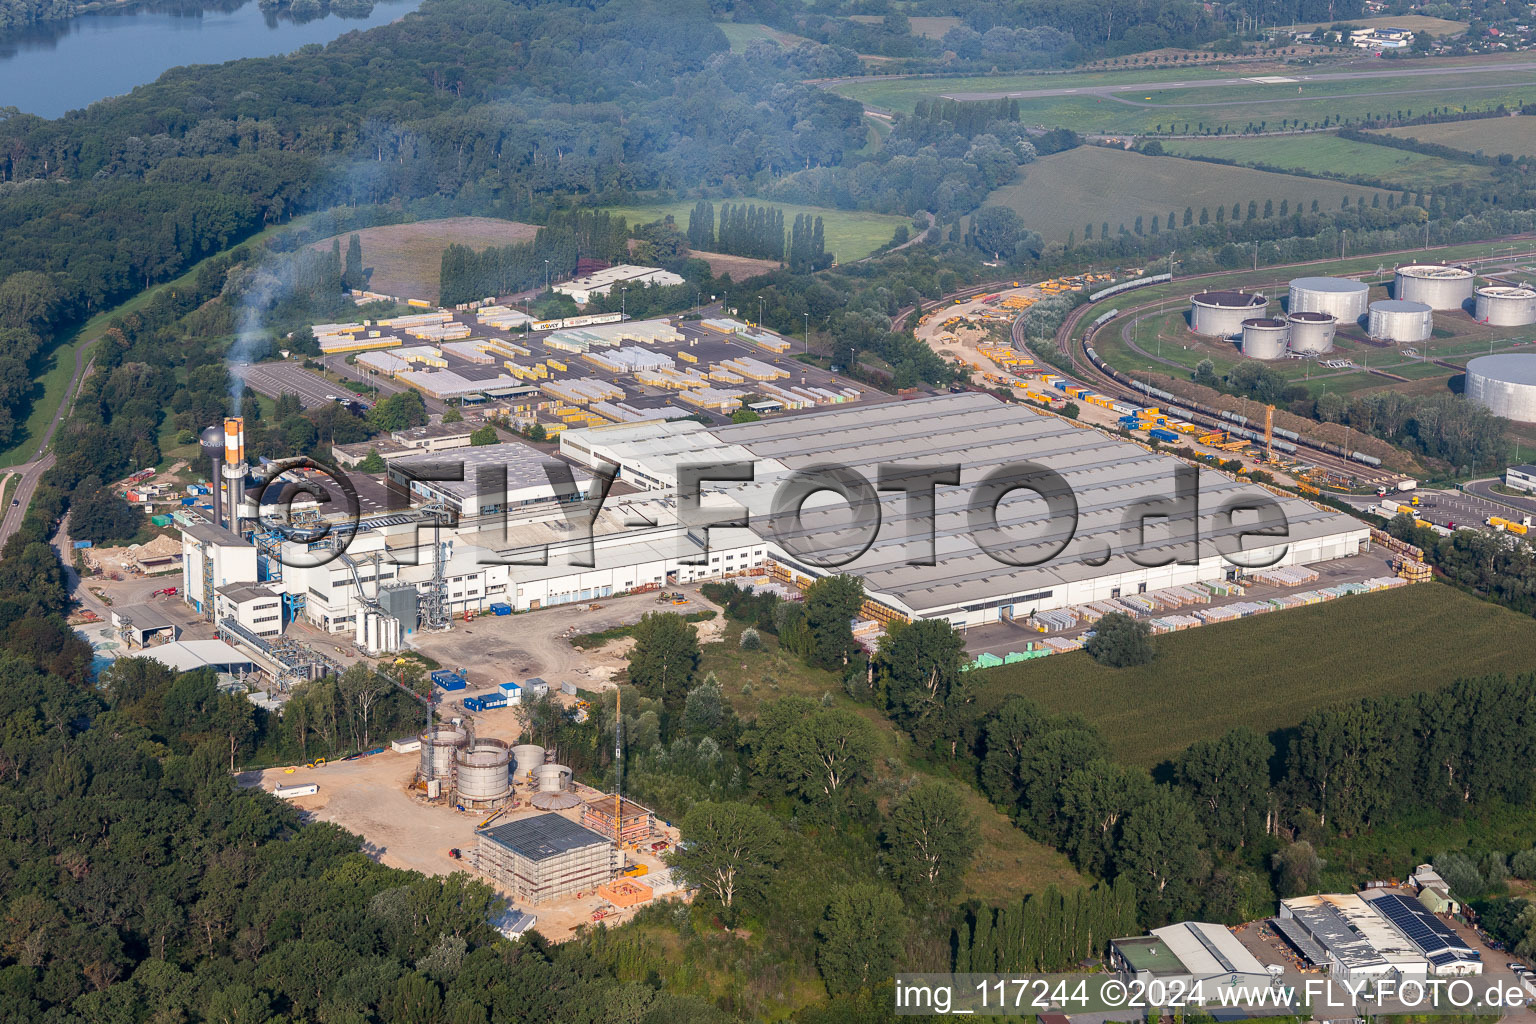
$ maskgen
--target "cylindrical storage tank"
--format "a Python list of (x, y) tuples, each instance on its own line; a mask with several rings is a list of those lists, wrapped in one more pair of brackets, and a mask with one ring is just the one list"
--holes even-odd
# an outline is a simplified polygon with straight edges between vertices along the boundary
[(570, 768), (556, 764), (544, 764), (534, 770), (537, 790), (541, 792), (554, 792), (568, 789), (572, 773)]
[(1536, 422), (1536, 354), (1497, 354), (1477, 357), (1468, 361), (1464, 393), (1467, 400), (1482, 406), (1496, 415), (1519, 422)]
[(1369, 301), (1369, 286), (1364, 282), (1338, 277), (1306, 277), (1290, 280), (1286, 310), (1291, 313), (1329, 313), (1339, 322), (1348, 323), (1357, 322), (1367, 314)]
[(1420, 302), (1435, 310), (1461, 309), (1473, 296), (1474, 274), (1463, 267), (1446, 264), (1414, 264), (1396, 268), (1394, 280), (1393, 298), (1402, 301)]
[(1475, 320), (1493, 326), (1518, 326), (1536, 323), (1536, 291), (1529, 288), (1505, 286), (1489, 286), (1477, 289), (1475, 296)]
[(514, 771), (518, 779), (525, 779), (540, 766), (544, 764), (545, 750), (541, 746), (529, 744), (521, 744), (513, 747), (511, 751), (514, 761)]
[(436, 727), (421, 736), (421, 753), (419, 775), (424, 781), (449, 779), (453, 773), (455, 753), (466, 744), (468, 737), (463, 731), (447, 727)]
[(482, 807), (499, 803), (506, 799), (510, 789), (508, 765), (510, 756), (506, 743), (496, 739), (480, 738), (458, 750), (456, 755), (457, 777), (457, 792), (460, 803), (472, 807)]
[(1287, 325), (1285, 320), (1270, 318), (1253, 318), (1242, 322), (1242, 354), (1247, 357), (1264, 360), (1282, 359), (1286, 351)]
[(1323, 354), (1332, 351), (1338, 321), (1332, 313), (1317, 311), (1300, 311), (1288, 314), (1288, 347), (1290, 352), (1307, 355)]
[(1238, 291), (1214, 291), (1195, 294), (1191, 299), (1191, 330), (1197, 334), (1224, 338), (1240, 334), (1244, 320), (1263, 316), (1268, 306), (1268, 299), (1261, 294)]
[(1371, 304), (1368, 319), (1368, 332), (1371, 337), (1400, 343), (1425, 341), (1430, 337), (1432, 326), (1431, 306), (1421, 302), (1398, 300), (1381, 300)]

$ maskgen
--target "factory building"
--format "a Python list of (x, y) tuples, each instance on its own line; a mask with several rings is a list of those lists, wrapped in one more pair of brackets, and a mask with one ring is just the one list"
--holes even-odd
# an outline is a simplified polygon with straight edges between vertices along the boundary
[(1482, 973), (1481, 955), (1416, 898), (1386, 888), (1354, 894), (1323, 894), (1284, 900), (1274, 924), (1282, 936), (1312, 965), (1326, 969), (1334, 979), (1356, 982), (1388, 977), (1457, 976)]
[[(1232, 575), (1235, 569), (1219, 548), (1248, 564), (1300, 564), (1358, 554), (1368, 542), (1368, 528), (1349, 517), (1292, 499), (1274, 498), (1288, 525), (1286, 542), (1262, 547), (1250, 536), (1241, 555), (1230, 547), (1247, 527), (1235, 525), (1216, 509), (1258, 490), (1213, 471), (1198, 472), (1198, 551), (1149, 521), (1145, 535), (1127, 510), (1171, 496), (1175, 472), (1187, 464), (1122, 440), (974, 392), (717, 427), (681, 422), (572, 431), (562, 437), (562, 453), (593, 466), (599, 460), (620, 466), (620, 479), (641, 486), (671, 488), (681, 463), (750, 462), (753, 482), (712, 487), (721, 500), (750, 511), (753, 535), (767, 543), (770, 563), (783, 581), (801, 584), (841, 571), (861, 576), (871, 603), (866, 613), (884, 619), (943, 618), (963, 628), (1040, 611)], [(881, 464), (948, 463), (959, 468), (960, 486), (936, 485), (934, 513), (911, 508), (901, 491), (878, 492), (878, 530), (861, 554), (836, 566), (818, 566), (802, 553), (809, 544), (830, 543), (838, 560), (864, 545), (865, 537), (850, 524), (849, 504), (824, 492), (807, 500), (796, 523), (775, 520), (771, 512), (778, 488), (794, 473), (831, 461), (850, 468), (874, 486)], [(1077, 501), (1076, 527), (1064, 549), (1068, 525), (1055, 520), (1042, 528), (1047, 511), (1040, 497), (1015, 491), (998, 504), (999, 531), (1026, 539), (1001, 542), (1009, 565), (981, 548), (971, 529), (969, 507), (975, 488), (987, 473), (1027, 460), (1059, 472)], [(907, 533), (933, 520), (934, 550), (912, 548)]]
[(1536, 354), (1497, 354), (1472, 358), (1467, 365), (1464, 393), (1467, 400), (1482, 406), (1496, 415), (1518, 422), (1536, 422)]
[(660, 269), (621, 264), (553, 286), (553, 290), (568, 295), (579, 305), (586, 305), (593, 297), (607, 295), (615, 287), (643, 287), (648, 284), (656, 286), (682, 285), (685, 281), (681, 276)]
[(517, 819), (479, 833), (477, 865), (490, 881), (518, 903), (537, 904), (580, 891), (591, 891), (613, 879), (622, 867), (623, 855), (611, 841), (559, 814), (550, 812)]
[(1394, 276), (1393, 299), (1422, 303), (1434, 310), (1451, 310), (1460, 309), (1473, 298), (1475, 278), (1471, 271), (1463, 267), (1446, 264), (1413, 264), (1396, 268)]
[(1287, 311), (1291, 313), (1330, 313), (1340, 324), (1357, 322), (1367, 314), (1369, 298), (1369, 284), (1352, 279), (1336, 277), (1304, 277), (1291, 280), (1288, 286)]
[(1196, 334), (1215, 337), (1230, 337), (1240, 334), (1245, 320), (1263, 317), (1268, 306), (1268, 299), (1261, 294), (1238, 291), (1212, 291), (1195, 294), (1191, 299), (1190, 328)]
[(1248, 991), (1268, 987), (1272, 980), (1270, 971), (1223, 925), (1199, 922), (1181, 922), (1153, 930), (1146, 936), (1111, 940), (1109, 957), (1110, 964), (1126, 981), (1146, 985), (1158, 981), (1163, 987), (1176, 986), (1181, 991), (1202, 992), (1207, 1000), (1226, 1006), (1233, 1004), (1231, 989), (1238, 987)]
[(1369, 308), (1367, 332), (1373, 338), (1401, 343), (1414, 343), (1426, 341), (1430, 338), (1433, 327), (1431, 305), (1420, 301), (1395, 299), (1372, 302)]
[(1522, 464), (1522, 465), (1506, 467), (1505, 476), (1505, 483), (1508, 487), (1530, 493), (1536, 493), (1536, 465)]
[(216, 622), (221, 623), (232, 621), (259, 637), (272, 638), (281, 634), (283, 629), (282, 598), (268, 587), (250, 583), (224, 584), (216, 588)]
[[(583, 500), (592, 476), (579, 468), (572, 471), (573, 491), (558, 495), (544, 466), (554, 461), (539, 450), (519, 441), (465, 448), (446, 457), (435, 457), (431, 454), (393, 458), (388, 465), (388, 480), (425, 501), (442, 501), (455, 515), (484, 516), (516, 511), (532, 511), (558, 503)], [(457, 480), (435, 480), (428, 477), (458, 475)], [(457, 467), (451, 473), (436, 471), (446, 466)]]
[(258, 578), (256, 549), (239, 536), (222, 526), (206, 523), (194, 523), (182, 527), (182, 594), (185, 600), (200, 612), (211, 615), (214, 610), (216, 588), (230, 584), (255, 582)]
[(1536, 323), (1536, 290), (1524, 287), (1499, 286), (1495, 285), (1476, 289), (1474, 319), (1491, 326), (1521, 326)]

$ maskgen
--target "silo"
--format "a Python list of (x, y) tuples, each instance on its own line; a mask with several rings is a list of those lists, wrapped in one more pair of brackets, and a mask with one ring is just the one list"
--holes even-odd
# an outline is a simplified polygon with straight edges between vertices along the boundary
[(1197, 334), (1225, 338), (1240, 334), (1244, 320), (1257, 317), (1262, 317), (1268, 306), (1268, 299), (1261, 294), (1238, 291), (1213, 291), (1196, 294), (1191, 299), (1191, 330)]
[(457, 750), (456, 758), (457, 778), (456, 785), (458, 801), (465, 807), (476, 808), (495, 807), (506, 801), (509, 793), (509, 752), (506, 742), (488, 738), (479, 738)]
[(1285, 320), (1270, 318), (1252, 318), (1242, 322), (1242, 352), (1245, 357), (1264, 360), (1272, 360), (1281, 358), (1285, 355), (1287, 340), (1287, 324)]
[(572, 775), (571, 769), (563, 765), (553, 764), (543, 764), (534, 770), (537, 789), (541, 792), (556, 792), (568, 789)]
[(1434, 310), (1448, 310), (1459, 309), (1473, 297), (1474, 275), (1466, 268), (1448, 264), (1413, 264), (1396, 268), (1394, 280), (1393, 299), (1422, 303)]
[(1474, 319), (1493, 326), (1518, 326), (1536, 323), (1536, 290), (1523, 287), (1499, 286), (1488, 286), (1476, 290)]
[(1482, 406), (1498, 416), (1519, 422), (1536, 422), (1536, 354), (1519, 354), (1507, 353), (1472, 358), (1467, 365), (1464, 393), (1467, 400)]
[(1421, 342), (1429, 339), (1432, 329), (1432, 318), (1431, 307), (1423, 302), (1400, 300), (1381, 300), (1371, 304), (1369, 309), (1368, 332), (1371, 337), (1400, 343)]
[(448, 779), (452, 777), (455, 753), (468, 741), (467, 733), (450, 727), (438, 726), (421, 736), (421, 757), (418, 778), (427, 781)]
[(1337, 320), (1332, 313), (1317, 311), (1304, 311), (1288, 313), (1288, 347), (1291, 352), (1306, 355), (1324, 354), (1333, 350)]
[(1287, 311), (1291, 313), (1329, 313), (1339, 322), (1346, 323), (1357, 322), (1368, 313), (1369, 287), (1365, 282), (1339, 277), (1304, 277), (1291, 280), (1288, 288)]
[(545, 751), (541, 746), (529, 744), (521, 744), (513, 747), (511, 752), (514, 759), (514, 770), (516, 781), (521, 782), (529, 780), (533, 772), (544, 763)]

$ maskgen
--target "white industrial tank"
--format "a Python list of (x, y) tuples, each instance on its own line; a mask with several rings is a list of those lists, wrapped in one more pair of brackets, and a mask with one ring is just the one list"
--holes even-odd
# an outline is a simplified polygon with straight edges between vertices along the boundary
[(419, 778), (427, 781), (448, 779), (452, 777), (455, 753), (466, 744), (468, 737), (465, 732), (449, 727), (438, 726), (421, 735)]
[(1368, 321), (1368, 333), (1374, 338), (1402, 343), (1421, 342), (1429, 339), (1432, 329), (1432, 314), (1430, 305), (1422, 302), (1402, 300), (1381, 300), (1371, 304)]
[(1394, 277), (1393, 299), (1423, 303), (1434, 310), (1448, 310), (1461, 309), (1473, 296), (1474, 274), (1466, 268), (1447, 264), (1412, 264), (1397, 268)]
[(1316, 311), (1300, 311), (1287, 314), (1289, 352), (1304, 355), (1317, 355), (1332, 351), (1338, 321), (1331, 313)]
[(506, 743), (496, 739), (479, 738), (456, 751), (457, 779), (456, 785), (459, 802), (467, 807), (479, 808), (496, 806), (505, 801), (510, 791), (509, 771), (508, 767), (510, 754)]
[(1267, 298), (1261, 294), (1238, 291), (1211, 291), (1197, 294), (1191, 297), (1190, 327), (1194, 333), (1214, 337), (1230, 337), (1240, 334), (1244, 320), (1263, 316), (1268, 304)]
[(1368, 313), (1369, 287), (1366, 283), (1348, 278), (1332, 277), (1304, 277), (1291, 280), (1288, 287), (1287, 311), (1291, 313), (1329, 313), (1339, 322), (1347, 323), (1357, 322)]
[(1254, 318), (1243, 321), (1241, 346), (1243, 355), (1250, 358), (1265, 360), (1272, 360), (1281, 358), (1285, 355), (1287, 338), (1287, 325), (1285, 320), (1271, 318)]
[(1474, 319), (1492, 326), (1521, 326), (1536, 323), (1536, 290), (1524, 287), (1499, 286), (1495, 285), (1476, 289)]

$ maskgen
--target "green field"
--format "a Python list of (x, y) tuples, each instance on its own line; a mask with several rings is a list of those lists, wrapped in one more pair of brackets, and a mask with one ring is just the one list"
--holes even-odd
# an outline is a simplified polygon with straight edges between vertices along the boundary
[(986, 202), (1008, 206), (1019, 212), (1029, 227), (1049, 240), (1065, 240), (1071, 231), (1082, 241), (1085, 223), (1094, 223), (1096, 235), (1103, 221), (1116, 233), (1121, 222), (1131, 230), (1138, 215), (1146, 218), (1144, 226), (1149, 232), (1152, 215), (1164, 220), (1171, 209), (1181, 216), (1188, 205), (1197, 217), (1203, 206), (1214, 216), (1216, 207), (1239, 203), (1245, 212), (1248, 201), (1257, 201), (1261, 210), (1265, 201), (1288, 201), (1292, 207), (1318, 200), (1321, 209), (1337, 210), (1346, 196), (1352, 203), (1363, 194), (1368, 200), (1378, 190), (1316, 179), (1165, 157), (1156, 157), (1098, 146), (1084, 146), (1042, 158), (1026, 167), (1024, 179), (993, 191)]
[(1385, 129), (1380, 134), (1416, 139), (1422, 142), (1442, 145), (1471, 153), (1482, 152), (1488, 155), (1510, 154), (1517, 155), (1536, 155), (1536, 116), (1515, 115), (1510, 117), (1502, 117)]
[(1429, 79), (1413, 74), (1307, 83), (1295, 81), (1255, 82), (1162, 89), (1156, 83), (1238, 77), (1231, 68), (1172, 68), (1049, 77), (1023, 76), (852, 81), (835, 87), (841, 93), (882, 108), (909, 112), (920, 98), (943, 95), (974, 96), (1043, 89), (1148, 85), (1144, 88), (1019, 99), (1020, 115), (1025, 122), (1067, 127), (1084, 132), (1149, 134), (1163, 131), (1209, 133), (1241, 134), (1248, 126), (1266, 122), (1275, 127), (1282, 118), (1314, 123), (1329, 119), (1355, 120), (1398, 111), (1424, 113), (1433, 108), (1488, 110), (1502, 103), (1511, 108), (1536, 100), (1536, 85), (1529, 74), (1516, 71), (1492, 71), (1439, 75)]
[(1462, 676), (1523, 671), (1536, 662), (1536, 621), (1438, 584), (1423, 584), (1208, 626), (1155, 638), (1158, 658), (1147, 666), (1125, 669), (1103, 668), (1082, 652), (984, 670), (972, 677), (981, 709), (991, 708), (1013, 694), (1025, 695), (1053, 713), (1081, 713), (1103, 732), (1117, 758), (1149, 767), (1174, 757), (1191, 743), (1245, 724), (1261, 733), (1296, 724), (1314, 707), (1381, 694), (1405, 694), (1436, 688)]
[(1302, 172), (1379, 179), (1405, 188), (1419, 189), (1490, 177), (1489, 169), (1473, 164), (1345, 139), (1329, 132), (1288, 136), (1188, 139), (1173, 139), (1163, 142), (1165, 150), (1178, 155), (1204, 157)]
[[(743, 203), (775, 208), (784, 211), (786, 230), (796, 214), (807, 213), (823, 218), (826, 249), (841, 263), (867, 256), (877, 248), (890, 242), (897, 227), (911, 224), (908, 217), (800, 206), (749, 198), (712, 200), (718, 210), (722, 203), (739, 204)], [(638, 206), (607, 207), (608, 212), (624, 216), (632, 226), (657, 220), (669, 214), (673, 216), (680, 230), (686, 230), (689, 214), (695, 204), (692, 200), (665, 204)]]
[(738, 52), (745, 49), (751, 42), (766, 40), (788, 47), (809, 41), (802, 37), (758, 24), (727, 22), (715, 23), (728, 39), (731, 49)]

